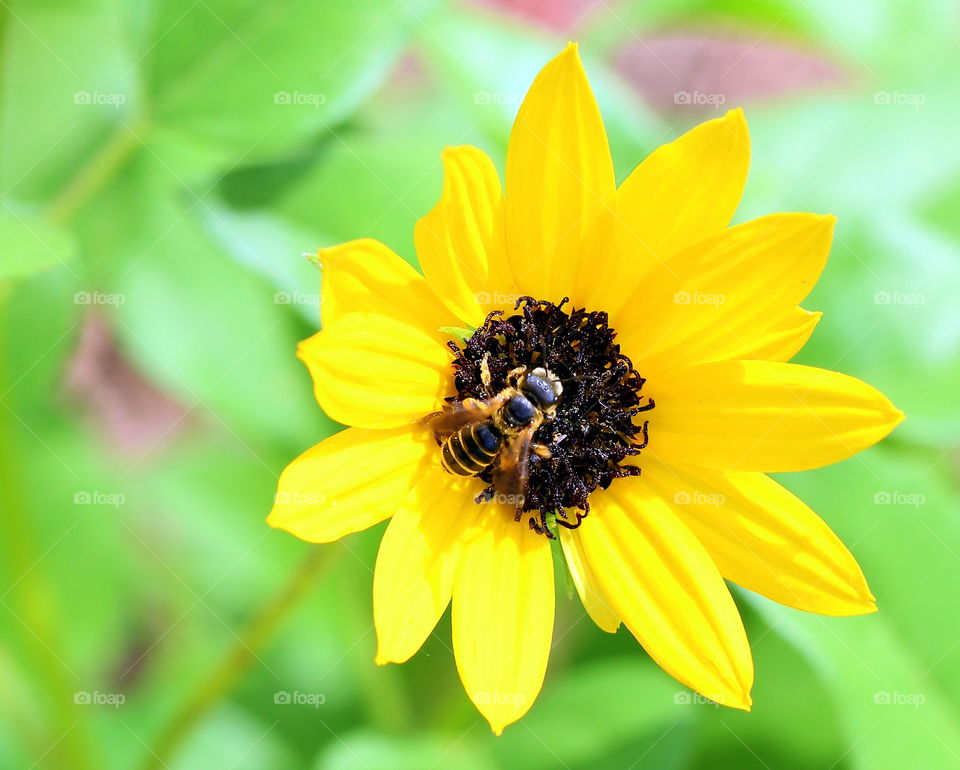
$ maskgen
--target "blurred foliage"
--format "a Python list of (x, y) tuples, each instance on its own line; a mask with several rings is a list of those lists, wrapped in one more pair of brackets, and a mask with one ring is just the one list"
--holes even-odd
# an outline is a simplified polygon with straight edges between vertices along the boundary
[[(661, 0), (596, 4), (569, 32), (475, 2), (357, 0), (343, 5), (301, 0), (10, 0), (0, 5), (0, 302), (0, 510), (4, 527), (0, 608), (0, 767), (140, 767), (333, 768), (363, 767), (940, 768), (960, 766), (960, 618), (951, 602), (960, 584), (960, 521), (956, 504), (959, 418), (960, 154), (954, 138), (960, 98), (957, 4), (949, 0), (848, 4), (816, 0)], [(741, 219), (776, 210), (832, 211), (841, 217), (831, 263), (808, 304), (827, 313), (800, 361), (849, 371), (881, 387), (909, 418), (886, 444), (840, 465), (782, 479), (821, 513), (859, 556), (882, 612), (857, 620), (809, 617), (738, 590), (757, 661), (756, 709), (747, 716), (701, 703), (652, 664), (624, 631), (611, 637), (589, 627), (577, 602), (560, 600), (554, 653), (545, 690), (528, 717), (496, 740), (462, 694), (449, 649), (448, 620), (405, 667), (374, 667), (369, 582), (381, 528), (324, 548), (322, 564), (299, 579), (305, 596), (261, 638), (247, 624), (291, 580), (311, 548), (263, 525), (283, 463), (338, 428), (317, 409), (293, 347), (318, 325), (318, 274), (299, 254), (341, 240), (372, 235), (413, 261), (412, 226), (439, 194), (441, 147), (474, 142), (501, 162), (513, 114), (533, 75), (567, 38), (579, 39), (605, 117), (621, 179), (652, 148), (712, 113), (655, 108), (643, 103), (614, 64), (616, 53), (658, 34), (682, 31), (790, 42), (843, 68), (845, 85), (747, 103), (755, 157)], [(91, 383), (99, 398), (67, 386), (90, 316), (106, 320), (116, 352), (142, 379), (125, 386), (109, 366)], [(120, 444), (97, 409), (116, 403), (136, 412), (139, 387), (159, 391), (177, 417)], [(210, 673), (236, 652), (248, 656), (175, 745), (163, 737)]]

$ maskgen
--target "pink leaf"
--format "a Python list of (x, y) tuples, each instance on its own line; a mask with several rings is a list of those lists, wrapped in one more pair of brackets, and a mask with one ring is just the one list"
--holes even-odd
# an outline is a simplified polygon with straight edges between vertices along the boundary
[(105, 318), (92, 312), (84, 322), (77, 348), (68, 364), (65, 380), (65, 391), (95, 422), (110, 445), (123, 452), (138, 450), (147, 451), (183, 426), (184, 408), (146, 380), (128, 361), (118, 348)]
[(838, 65), (817, 55), (786, 45), (743, 37), (727, 38), (691, 35), (653, 37), (645, 41), (632, 43), (617, 55), (615, 65), (651, 105), (666, 109), (728, 109), (743, 103), (807, 89), (817, 89), (846, 83), (847, 77)]
[(473, 3), (498, 10), (548, 28), (560, 31), (566, 31), (574, 27), (596, 7), (604, 5), (598, 0), (472, 0)]

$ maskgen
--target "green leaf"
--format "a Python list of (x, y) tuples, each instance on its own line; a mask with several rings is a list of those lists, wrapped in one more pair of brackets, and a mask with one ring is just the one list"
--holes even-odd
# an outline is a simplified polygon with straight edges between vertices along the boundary
[(0, 259), (0, 280), (24, 277), (36, 272), (65, 265), (73, 258), (75, 247), (74, 241), (70, 234), (37, 215), (16, 212), (5, 203), (4, 209), (0, 210), (0, 241), (2, 252)]
[(390, 768), (394, 770), (421, 770), (432, 767), (452, 768), (456, 770), (492, 770), (498, 766), (482, 754), (478, 754), (469, 739), (461, 741), (457, 735), (441, 735), (426, 733), (413, 734), (404, 738), (360, 731), (341, 736), (322, 753), (314, 766), (316, 770), (352, 770), (356, 768)]
[(883, 767), (953, 767), (960, 752), (960, 733), (953, 705), (923, 678), (924, 673), (904, 642), (882, 618), (872, 617), (836, 619), (807, 615), (758, 599), (757, 606), (775, 628), (804, 652), (829, 687), (846, 737), (852, 767), (867, 770)]
[(121, 120), (131, 121), (137, 102), (136, 71), (133, 62), (124, 0), (21, 0), (9, 3), (10, 16), (3, 35), (2, 76), (0, 86), (0, 189), (24, 199), (46, 199), (76, 172), (89, 154)]
[(277, 770), (292, 770), (299, 765), (291, 750), (283, 743), (281, 734), (273, 729), (276, 725), (266, 724), (253, 718), (246, 711), (236, 707), (227, 706), (220, 709), (201, 725), (197, 732), (189, 736), (185, 745), (170, 765), (170, 770), (190, 770), (199, 766), (212, 766), (242, 770), (260, 770), (268, 767)]
[(939, 591), (955, 582), (960, 555), (960, 523), (956, 515), (957, 483), (950, 456), (937, 450), (911, 451), (880, 447), (839, 464), (803, 474), (787, 474), (781, 480), (815, 509), (840, 536), (858, 559), (881, 609), (876, 618), (894, 626), (900, 638), (907, 639), (925, 682), (947, 688), (953, 702), (960, 702), (960, 656), (950, 654), (960, 634), (960, 615), (944, 610)]
[(156, 125), (189, 141), (210, 144), (236, 160), (238, 153), (246, 163), (271, 156), (344, 119), (382, 82), (412, 31), (431, 10), (435, 0), (420, 0), (387, 6), (375, 0), (359, 0), (335, 8), (312, 0), (285, 0), (266, 6), (254, 0), (216, 0), (202, 3), (178, 0), (160, 4), (152, 28), (152, 42), (143, 63)]
[(950, 32), (960, 21), (960, 9), (949, 0), (895, 0), (854, 10), (851, 6), (823, 0), (811, 0), (802, 6), (811, 28), (819, 33), (821, 44), (835, 49), (835, 56), (851, 59), (853, 64), (874, 79), (888, 79), (892, 75), (907, 72), (928, 73), (932, 63), (936, 64), (940, 55), (953, 47), (954, 39)]
[(876, 449), (851, 460), (813, 472), (786, 475), (785, 482), (825, 518), (857, 556), (879, 605), (878, 614), (855, 618), (828, 618), (791, 611), (759, 598), (751, 600), (760, 613), (808, 659), (828, 689), (842, 724), (854, 767), (953, 767), (960, 752), (960, 717), (955, 706), (960, 696), (960, 661), (953, 653), (960, 634), (960, 618), (945, 605), (945, 592), (956, 580), (960, 535), (955, 514), (956, 488), (945, 480), (938, 454)]
[(954, 152), (950, 139), (954, 118), (956, 57), (945, 58), (921, 80), (900, 74), (896, 79), (868, 83), (839, 99), (830, 95), (816, 94), (773, 108), (766, 105), (747, 106), (751, 137), (751, 172), (737, 221), (778, 210), (809, 210), (836, 214), (842, 222), (856, 217), (875, 222), (929, 197), (930, 191), (949, 183), (960, 173), (960, 157)]
[(415, 222), (429, 211), (440, 197), (442, 184), (441, 152), (445, 146), (472, 142), (477, 138), (470, 124), (448, 106), (425, 100), (422, 93), (408, 91), (409, 105), (401, 110), (384, 109), (361, 115), (356, 127), (337, 134), (319, 163), (271, 207), (302, 228), (314, 228), (327, 234), (337, 242), (363, 237), (375, 238), (387, 244), (403, 257), (415, 265), (413, 235)]
[(267, 211), (238, 211), (220, 203), (210, 203), (199, 212), (206, 229), (226, 253), (253, 273), (261, 276), (277, 289), (273, 296), (276, 303), (289, 305), (298, 311), (311, 327), (320, 327), (320, 274), (316, 265), (311, 263), (309, 255), (314, 254), (319, 247), (332, 243), (329, 237)]
[[(526, 768), (555, 767), (558, 760), (567, 765), (598, 766), (597, 758), (628, 745), (635, 750), (633, 761), (655, 747), (677, 723), (689, 725), (698, 718), (697, 710), (690, 708), (684, 688), (655, 666), (638, 651), (636, 657), (607, 659), (571, 669), (545, 689), (531, 711), (519, 724), (507, 729), (493, 746), (502, 763), (509, 764), (511, 757), (524, 756)], [(637, 768), (682, 766), (685, 750), (681, 745), (674, 748), (672, 760), (656, 755), (658, 764), (636, 764)], [(677, 730), (677, 738), (687, 731)]]
[(826, 313), (811, 340), (796, 360), (841, 371), (860, 377), (882, 390), (908, 417), (894, 436), (947, 450), (960, 430), (960, 405), (954, 395), (960, 388), (960, 361), (956, 354), (960, 341), (954, 287), (960, 283), (960, 264), (956, 260), (953, 240), (904, 216), (892, 213), (877, 222), (840, 221), (831, 257), (824, 275), (805, 306)]
[[(60, 673), (69, 674), (76, 690), (108, 690), (108, 683), (115, 672), (102, 663), (112, 655), (122, 655), (122, 646), (131, 627), (129, 605), (136, 590), (125, 545), (129, 530), (122, 524), (133, 508), (130, 484), (115, 477), (103, 464), (84, 431), (60, 415), (50, 415), (48, 402), (31, 410), (26, 403), (17, 406), (18, 466), (26, 479), (34, 480), (24, 490), (26, 510), (17, 511), (33, 544), (11, 541), (11, 548), (32, 548), (33, 569), (28, 573), (13, 571), (17, 560), (5, 558), (4, 570), (7, 584), (25, 590), (31, 580), (48, 582), (52, 596), (43, 595), (49, 603), (36, 608), (62, 633), (57, 639), (57, 654), (62, 661)], [(37, 637), (6, 612), (0, 621), (5, 639), (23, 633), (28, 644), (34, 644)], [(33, 671), (37, 677), (49, 677), (51, 672)], [(80, 562), (85, 569), (75, 569)], [(49, 551), (49, 558), (40, 558)]]
[(750, 604), (740, 601), (739, 605), (748, 633), (755, 665), (755, 680), (752, 695), (754, 703), (751, 712), (743, 712), (707, 704), (699, 709), (702, 716), (697, 752), (701, 765), (735, 768), (768, 766), (779, 768), (830, 767), (845, 751), (848, 741), (840, 729), (829, 686), (820, 679), (807, 659), (793, 644), (776, 633), (774, 628), (755, 612)]
[[(198, 203), (180, 199), (177, 187), (153, 159), (142, 155), (84, 220), (84, 250), (98, 258), (99, 273), (104, 276), (99, 289), (112, 299), (110, 306), (119, 322), (116, 332), (140, 368), (155, 382), (172, 393), (193, 412), (204, 414), (208, 409), (242, 442), (256, 437), (267, 444), (304, 448), (335, 429), (312, 400), (309, 376), (295, 357), (296, 342), (309, 334), (270, 285), (228, 257), (207, 234), (198, 216)], [(274, 259), (301, 262), (300, 255), (277, 252)]]

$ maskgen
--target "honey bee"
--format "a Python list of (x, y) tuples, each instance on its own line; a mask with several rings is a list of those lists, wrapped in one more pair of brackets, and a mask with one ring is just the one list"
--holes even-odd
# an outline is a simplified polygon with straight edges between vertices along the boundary
[(489, 396), (484, 399), (469, 398), (446, 406), (442, 411), (425, 417), (425, 422), (441, 443), (441, 460), (443, 468), (449, 473), (462, 476), (478, 476), (493, 465), (493, 487), (496, 494), (515, 503), (519, 511), (523, 503), (529, 476), (529, 463), (531, 450), (543, 458), (551, 457), (548, 447), (533, 443), (534, 435), (541, 424), (554, 420), (563, 389), (560, 379), (544, 367), (533, 368), (519, 367), (508, 372), (506, 388), (492, 395), (488, 359), (484, 358), (481, 364), (481, 381)]

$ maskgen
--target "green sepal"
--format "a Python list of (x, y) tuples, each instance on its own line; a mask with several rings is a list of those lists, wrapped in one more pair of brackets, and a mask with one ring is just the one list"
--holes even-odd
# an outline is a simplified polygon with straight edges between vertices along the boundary
[(464, 343), (473, 335), (476, 330), (470, 327), (463, 327), (445, 326), (443, 327), (439, 327), (438, 331), (447, 334), (456, 339)]

